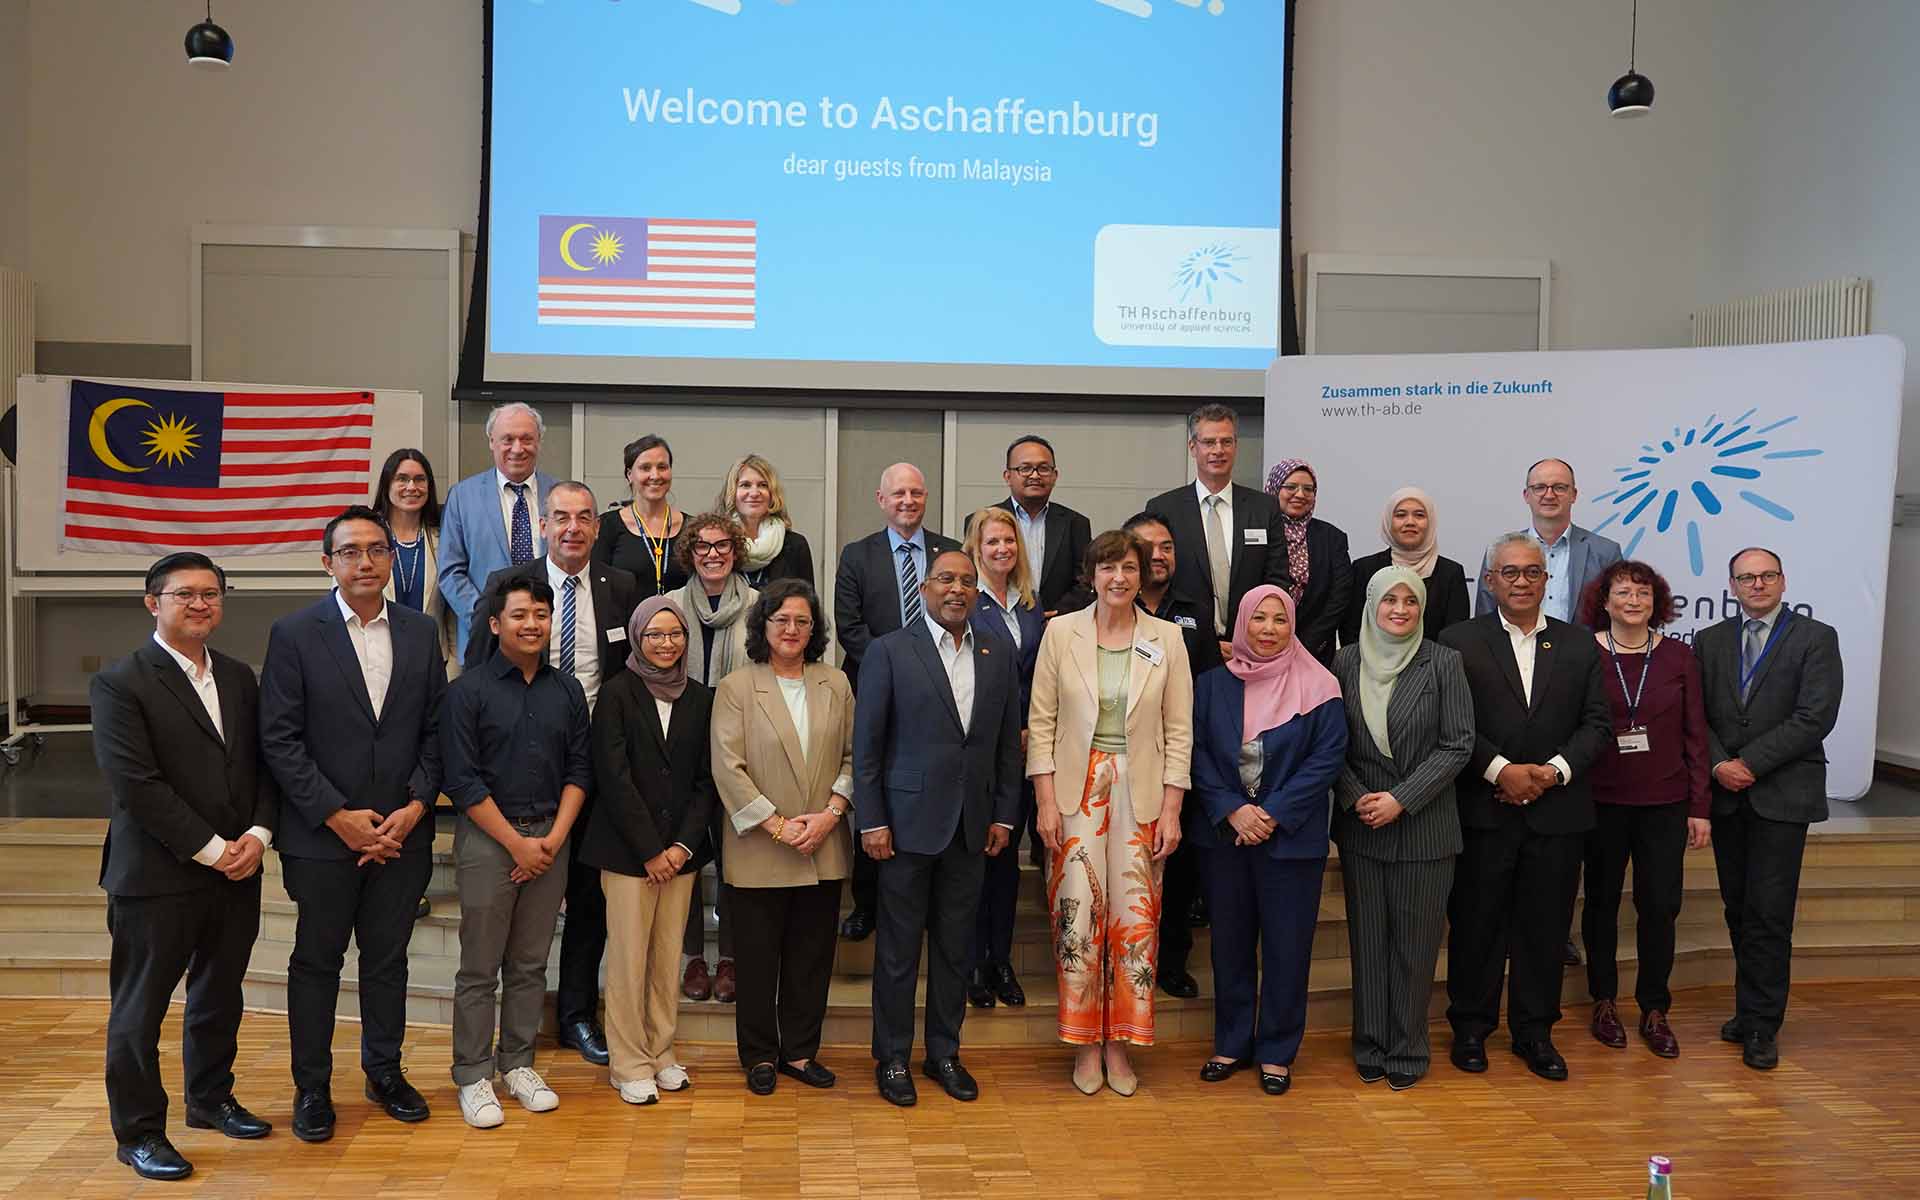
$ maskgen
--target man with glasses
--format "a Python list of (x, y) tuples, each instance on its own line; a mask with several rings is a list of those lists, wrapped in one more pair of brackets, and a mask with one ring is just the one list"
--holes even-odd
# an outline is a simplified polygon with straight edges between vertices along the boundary
[[(538, 528), (548, 552), (534, 563), (500, 568), (487, 579), (464, 664), (469, 671), (491, 660), (499, 643), (485, 616), (503, 588), (531, 579), (543, 579), (553, 591), (552, 635), (546, 650), (548, 664), (579, 682), (591, 713), (603, 680), (620, 670), (628, 655), (627, 622), (640, 599), (640, 587), (631, 572), (590, 560), (599, 525), (594, 495), (584, 482), (562, 481), (551, 487)], [(579, 837), (570, 846), (556, 1007), (560, 1045), (578, 1050), (587, 1062), (606, 1066), (609, 1057), (598, 1015), (599, 975), (606, 944), (605, 902), (597, 868), (578, 863)], [(592, 814), (592, 788), (578, 823), (583, 832)]]
[(1717, 874), (1736, 965), (1735, 1014), (1721, 1029), (1721, 1039), (1741, 1045), (1744, 1064), (1759, 1071), (1778, 1065), (1777, 1035), (1786, 1007), (1797, 891), (1808, 825), (1827, 818), (1825, 739), (1837, 722), (1842, 695), (1842, 665), (1835, 628), (1783, 605), (1786, 578), (1782, 561), (1772, 550), (1755, 547), (1736, 552), (1728, 566), (1741, 613), (1698, 632), (1693, 646), (1701, 668), (1712, 779), (1711, 823)]
[(100, 873), (112, 946), (106, 1052), (106, 1093), (118, 1160), (149, 1180), (185, 1179), (193, 1169), (166, 1137), (167, 1096), (159, 1067), (159, 1037), (173, 991), (186, 978), (183, 1063), (187, 1096), (186, 1125), (242, 1139), (265, 1137), (272, 1127), (239, 1104), (232, 1092), (244, 977), (260, 924), (260, 862), (278, 824), (279, 794), (259, 755), (256, 680), (248, 666), (207, 646), (224, 613), (225, 573), (199, 553), (174, 553), (159, 559), (146, 574), (144, 601), (156, 621), (152, 640), (93, 676), (90, 687), (94, 751), (114, 802)]
[(1042, 611), (1048, 617), (1089, 604), (1091, 595), (1082, 590), (1077, 576), (1091, 537), (1089, 518), (1050, 499), (1060, 477), (1052, 445), (1038, 434), (1026, 434), (1008, 446), (1003, 478), (1011, 494), (997, 506), (1012, 513), (1017, 523)]
[(418, 905), (432, 874), (433, 808), (440, 791), (439, 712), (446, 684), (436, 621), (383, 597), (392, 572), (392, 530), (374, 509), (353, 505), (327, 524), (320, 563), (336, 582), (331, 595), (274, 623), (262, 672), (260, 718), (262, 753), (285, 795), (286, 813), (279, 844), (285, 888), (298, 909), (294, 945), (288, 964), (287, 1010), (294, 1087), (293, 1133), (304, 1142), (327, 1141), (336, 1127), (331, 1095), (332, 1045), (344, 957), (350, 940), (357, 943), (364, 1095), (402, 1123), (426, 1120), (430, 1107), (401, 1071), (408, 984), (408, 951)]
[[(1527, 473), (1522, 495), (1532, 515), (1530, 533), (1542, 547), (1548, 576), (1541, 606), (1546, 615), (1558, 621), (1577, 621), (1583, 589), (1609, 565), (1623, 558), (1621, 548), (1614, 540), (1572, 524), (1572, 509), (1578, 494), (1573, 468), (1561, 458), (1547, 458), (1535, 463)], [(1494, 611), (1495, 601), (1484, 581), (1489, 564), (1483, 561), (1474, 612), (1478, 615)], [(1576, 955), (1570, 965), (1578, 965)]]
[(465, 656), (471, 635), (486, 630), (485, 618), (475, 622), (472, 615), (480, 604), (485, 581), (500, 568), (537, 562), (543, 551), (537, 527), (555, 479), (536, 468), (546, 424), (539, 412), (524, 402), (515, 401), (496, 406), (486, 417), (485, 432), (494, 466), (458, 482), (447, 492), (438, 547), (438, 587), (450, 611), (456, 616), (456, 651)]

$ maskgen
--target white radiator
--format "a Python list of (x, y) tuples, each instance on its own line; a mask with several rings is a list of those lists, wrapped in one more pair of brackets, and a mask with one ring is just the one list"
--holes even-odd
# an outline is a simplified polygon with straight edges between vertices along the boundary
[(15, 404), (17, 380), (20, 375), (34, 373), (34, 295), (32, 282), (24, 274), (9, 268), (0, 267), (0, 413), (10, 409)]
[(1802, 341), (1865, 335), (1869, 332), (1871, 280), (1859, 277), (1846, 277), (1798, 288), (1782, 289), (1703, 308), (1692, 314), (1692, 344), (1697, 347)]

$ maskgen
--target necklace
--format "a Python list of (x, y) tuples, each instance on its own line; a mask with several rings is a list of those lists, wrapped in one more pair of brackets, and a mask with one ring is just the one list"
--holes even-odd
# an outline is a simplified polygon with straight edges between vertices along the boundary
[(670, 540), (672, 511), (670, 504), (663, 519), (663, 531), (657, 543), (651, 535), (644, 517), (637, 506), (637, 502), (630, 500), (628, 505), (653, 564), (657, 594), (661, 590), (666, 549)]
[[(398, 552), (395, 556), (395, 564), (400, 576), (400, 589), (403, 594), (412, 594), (414, 582), (418, 577), (420, 566), (418, 555), (421, 544), (421, 535), (417, 535), (412, 541), (403, 541), (395, 537), (395, 542)], [(412, 570), (408, 570), (408, 554), (411, 550), (416, 556)]]
[[(1619, 651), (1630, 652), (1638, 652), (1646, 649), (1651, 643), (1653, 636), (1650, 631), (1648, 636), (1643, 642), (1636, 646), (1630, 646), (1623, 643), (1618, 644), (1615, 648)], [(1608, 638), (1612, 639), (1611, 631)]]

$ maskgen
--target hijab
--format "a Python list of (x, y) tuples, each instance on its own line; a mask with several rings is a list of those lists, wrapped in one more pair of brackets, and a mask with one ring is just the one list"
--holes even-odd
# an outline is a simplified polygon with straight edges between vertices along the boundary
[[(1317, 492), (1309, 502), (1307, 514), (1297, 520), (1288, 515), (1282, 506), (1281, 514), (1292, 585), (1289, 590), (1296, 605), (1304, 594), (1309, 580), (1310, 560), (1307, 544), (1307, 529), (1317, 502)], [(1279, 461), (1268, 474), (1266, 492), (1279, 500), (1281, 485), (1291, 473), (1303, 470), (1309, 474), (1317, 487), (1317, 475), (1305, 460), (1290, 458)]]
[(683, 612), (669, 595), (656, 595), (645, 600), (633, 611), (627, 626), (630, 650), (626, 663), (627, 668), (639, 677), (656, 700), (672, 702), (680, 697), (687, 684), (686, 656), (688, 651), (684, 645), (679, 659), (671, 668), (661, 668), (646, 659), (642, 652), (643, 634), (654, 616), (663, 611), (672, 613), (685, 632), (691, 632)]
[[(1418, 574), (1408, 566), (1390, 565), (1376, 572), (1367, 585), (1359, 637), (1360, 660), (1359, 689), (1360, 708), (1365, 724), (1380, 752), (1392, 759), (1388, 733), (1387, 709), (1398, 677), (1416, 655), (1423, 637), (1426, 588)], [(1422, 613), (1409, 634), (1397, 637), (1384, 630), (1378, 623), (1378, 608), (1387, 591), (1404, 584), (1421, 603)]]
[[(1265, 583), (1248, 591), (1239, 604), (1232, 640), (1233, 657), (1225, 666), (1244, 683), (1242, 741), (1250, 741), (1342, 694), (1336, 680), (1303, 645), (1296, 621), (1294, 600), (1285, 589)], [(1251, 617), (1262, 602), (1276, 596), (1282, 600), (1293, 636), (1281, 652), (1268, 659), (1255, 656), (1248, 634)]]
[[(1437, 542), (1437, 519), (1433, 502), (1430, 496), (1418, 487), (1404, 487), (1394, 492), (1388, 499), (1381, 525), (1383, 538), (1389, 550), (1392, 565), (1409, 568), (1423, 580), (1430, 577), (1439, 557)], [(1424, 539), (1412, 550), (1405, 550), (1397, 544), (1393, 535), (1393, 512), (1400, 503), (1408, 499), (1416, 500), (1426, 508), (1428, 523)]]

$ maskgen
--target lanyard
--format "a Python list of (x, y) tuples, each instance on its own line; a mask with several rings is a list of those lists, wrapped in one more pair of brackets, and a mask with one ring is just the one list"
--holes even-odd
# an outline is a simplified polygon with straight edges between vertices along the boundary
[(1653, 649), (1653, 634), (1649, 631), (1649, 639), (1638, 684), (1629, 697), (1624, 671), (1620, 664), (1612, 635), (1609, 629), (1607, 636), (1608, 649), (1627, 705), (1627, 729), (1632, 730), (1639, 728), (1636, 722), (1637, 711), (1640, 705), (1649, 671)]
[[(1743, 668), (1740, 673), (1739, 682), (1740, 696), (1745, 697), (1752, 682), (1756, 677), (1781, 634), (1790, 617), (1790, 611), (1782, 605), (1768, 638), (1750, 670)], [(1742, 645), (1744, 650), (1744, 620), (1742, 626)], [(1740, 656), (1744, 659), (1744, 653)]]
[(648, 530), (645, 519), (634, 503), (630, 501), (629, 505), (653, 565), (656, 585), (655, 594), (659, 594), (663, 587), (662, 583), (664, 556), (670, 541), (671, 520), (672, 510), (669, 505), (663, 524), (663, 534), (657, 545)]

